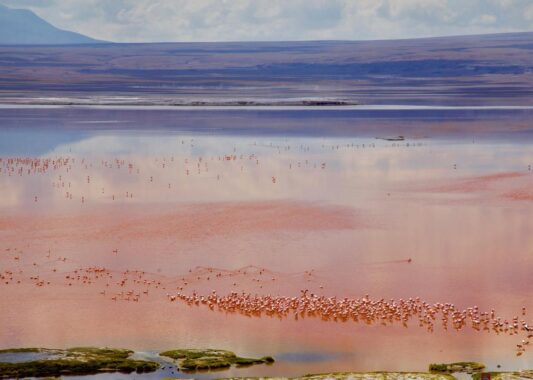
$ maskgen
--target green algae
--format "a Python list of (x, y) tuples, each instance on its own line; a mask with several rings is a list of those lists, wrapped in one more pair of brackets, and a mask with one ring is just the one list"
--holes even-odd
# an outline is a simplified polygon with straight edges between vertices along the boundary
[(155, 362), (129, 359), (129, 356), (134, 352), (130, 350), (86, 347), (77, 347), (63, 350), (39, 348), (23, 349), (12, 349), (2, 350), (2, 353), (10, 353), (39, 352), (54, 354), (54, 358), (28, 361), (24, 362), (0, 362), (0, 379), (10, 378), (33, 377), (50, 377), (66, 375), (85, 375), (96, 374), (102, 372), (115, 372), (130, 373), (135, 372), (139, 373), (156, 371), (159, 367), (159, 364)]
[[(151, 361), (130, 359), (133, 350), (86, 347), (75, 347), (63, 350), (42, 348), (20, 348), (0, 350), (0, 353), (42, 353), (51, 355), (49, 359), (35, 360), (24, 362), (0, 362), (0, 379), (13, 378), (40, 377), (50, 379), (57, 379), (64, 375), (78, 376), (89, 375), (106, 372), (139, 373), (156, 371), (161, 364)], [(262, 379), (267, 380), (294, 380), (298, 379), (307, 380), (457, 380), (451, 373), (458, 372), (467, 372), (472, 373), (472, 380), (482, 380), (482, 371), (485, 367), (482, 363), (474, 362), (456, 362), (452, 363), (429, 364), (430, 372), (338, 372), (311, 374), (295, 377), (231, 377), (224, 380)], [(274, 362), (273, 358), (269, 356), (258, 358), (248, 358), (240, 357), (231, 351), (212, 349), (179, 349), (161, 352), (159, 355), (173, 359), (182, 372), (211, 371), (228, 369), (233, 366), (242, 367), (259, 364), (269, 364)], [(492, 380), (519, 380), (525, 378), (533, 379), (533, 370), (528, 370), (509, 372), (487, 372)]]
[(437, 374), (422, 372), (335, 372), (337, 373), (317, 374), (311, 374), (300, 377), (307, 380), (340, 379), (371, 380), (455, 380), (455, 378), (448, 374)]
[[(533, 370), (521, 370), (523, 371), (501, 372), (489, 372), (483, 373), (489, 375), (491, 380), (522, 380), (525, 378), (533, 379)], [(481, 380), (483, 374), (479, 373), (474, 373), (472, 376), (472, 380)]]
[(335, 372), (331, 373), (311, 374), (292, 378), (288, 377), (240, 377), (226, 378), (225, 380), (277, 380), (294, 380), (298, 379), (307, 380), (457, 380), (452, 375), (421, 372)]
[(175, 360), (181, 371), (189, 372), (211, 370), (220, 370), (227, 369), (234, 365), (238, 367), (243, 367), (261, 364), (270, 364), (274, 362), (273, 358), (269, 356), (258, 358), (248, 358), (240, 357), (231, 351), (214, 349), (178, 349), (161, 352), (160, 355)]
[(275, 361), (273, 357), (269, 356), (265, 356), (258, 359), (248, 358), (237, 357), (235, 361), (236, 366), (238, 367), (242, 367), (255, 365), (260, 364), (271, 364)]
[(429, 371), (432, 372), (450, 373), (459, 372), (465, 372), (469, 373), (481, 371), (485, 368), (484, 364), (476, 362), (455, 362), (453, 363), (433, 363), (429, 365)]
[(48, 349), (36, 348), (11, 348), (9, 349), (2, 349), (0, 350), (0, 354), (9, 353), (36, 353), (44, 351), (42, 350), (46, 350)]

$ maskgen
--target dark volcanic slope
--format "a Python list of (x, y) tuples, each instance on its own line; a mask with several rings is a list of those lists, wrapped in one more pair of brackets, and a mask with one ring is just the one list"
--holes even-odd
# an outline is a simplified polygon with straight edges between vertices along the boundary
[(12, 9), (0, 4), (0, 44), (75, 44), (96, 43), (98, 41), (77, 33), (72, 32), (59, 29), (55, 27), (28, 10), (20, 9)]
[(153, 99), (192, 98), (197, 99), (317, 97), (340, 97), (373, 104), (516, 105), (533, 105), (533, 33), (514, 33), (510, 34), (407, 40), (350, 42), (342, 41), (304, 42), (125, 44), (113, 44), (78, 46), (19, 47), (9, 46), (0, 47), (0, 98), (49, 96), (127, 96)]

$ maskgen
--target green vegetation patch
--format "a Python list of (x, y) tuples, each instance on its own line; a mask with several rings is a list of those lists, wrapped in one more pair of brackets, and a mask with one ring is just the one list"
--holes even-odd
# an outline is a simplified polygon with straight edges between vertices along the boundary
[(273, 358), (268, 356), (256, 359), (254, 358), (243, 358), (230, 351), (214, 349), (178, 349), (174, 350), (166, 351), (160, 353), (161, 356), (168, 357), (175, 360), (179, 370), (186, 371), (217, 370), (230, 368), (233, 365), (240, 367), (262, 364), (270, 364), (274, 362)]
[[(528, 378), (533, 379), (533, 370), (521, 370), (523, 371), (505, 372), (487, 372), (490, 376), (490, 380), (523, 380), (524, 378)], [(473, 380), (481, 380), (481, 373), (475, 373), (471, 376)]]
[(54, 354), (50, 359), (44, 359), (21, 362), (0, 362), (0, 378), (43, 377), (49, 377), (67, 375), (83, 375), (96, 374), (102, 372), (121, 372), (126, 373), (137, 372), (139, 373), (156, 371), (159, 367), (158, 363), (149, 361), (128, 359), (134, 351), (121, 349), (98, 348), (86, 347), (77, 347), (64, 350), (48, 349), (14, 349), (2, 350), (2, 353), (22, 353), (29, 352)]
[(456, 380), (454, 377), (448, 374), (439, 374), (420, 372), (336, 372), (338, 373), (314, 374), (306, 375), (300, 378), (307, 380), (317, 380), (330, 379), (341, 380), (345, 379), (362, 380)]
[(450, 373), (457, 372), (465, 372), (469, 373), (481, 371), (485, 368), (484, 364), (476, 362), (456, 362), (454, 363), (433, 363), (429, 365), (429, 371), (434, 372)]
[[(278, 377), (259, 378), (266, 380), (294, 380), (298, 379), (309, 380), (456, 380), (454, 377), (448, 374), (442, 374), (418, 372), (336, 372), (332, 373), (310, 374), (296, 378)], [(226, 380), (232, 380), (255, 379), (253, 378), (241, 378), (236, 377), (225, 379)]]
[(0, 354), (17, 353), (36, 353), (44, 351), (42, 350), (46, 350), (48, 349), (36, 348), (11, 348), (9, 349), (2, 349), (0, 350)]

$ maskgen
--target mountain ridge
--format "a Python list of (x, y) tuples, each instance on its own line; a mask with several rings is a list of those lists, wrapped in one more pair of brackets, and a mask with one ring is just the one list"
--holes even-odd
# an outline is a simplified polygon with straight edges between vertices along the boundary
[(0, 45), (57, 45), (102, 43), (105, 41), (100, 41), (78, 33), (60, 29), (54, 26), (38, 16), (30, 10), (10, 8), (0, 3)]

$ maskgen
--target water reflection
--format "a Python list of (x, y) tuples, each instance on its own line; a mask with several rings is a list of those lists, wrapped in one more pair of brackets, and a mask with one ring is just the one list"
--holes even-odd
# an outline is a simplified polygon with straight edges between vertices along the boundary
[[(13, 272), (13, 282), (1, 285), (0, 341), (2, 346), (42, 346), (107, 345), (153, 350), (181, 347), (225, 348), (249, 356), (274, 355), (279, 361), (272, 367), (233, 369), (226, 375), (269, 374), (297, 375), (307, 372), (342, 370), (423, 370), (432, 361), (475, 360), (510, 368), (531, 366), (531, 354), (516, 359), (514, 338), (470, 331), (429, 333), (416, 327), (370, 326), (351, 323), (328, 323), (306, 318), (297, 321), (263, 317), (255, 319), (169, 303), (164, 295), (187, 281), (186, 292), (231, 291), (296, 295), (304, 288), (324, 295), (358, 297), (368, 293), (385, 299), (419, 296), (431, 302), (453, 302), (461, 307), (476, 305), (485, 310), (494, 308), (508, 319), (520, 313), (522, 307), (532, 312), (530, 269), (533, 265), (532, 202), (505, 197), (508, 192), (531, 188), (533, 175), (528, 169), (533, 153), (531, 144), (422, 139), (393, 142), (371, 138), (210, 135), (175, 132), (111, 131), (103, 130), (52, 144), (44, 153), (32, 155), (24, 149), (17, 154), (17, 132), (4, 132), (0, 179), (0, 270)], [(66, 274), (85, 267), (103, 267), (119, 276), (125, 270), (143, 270), (150, 280), (166, 282), (143, 296), (144, 286), (132, 287), (140, 302), (116, 301), (104, 282), (67, 284)], [(235, 272), (250, 265), (267, 270), (276, 281), (257, 281), (257, 272)], [(206, 267), (230, 275), (208, 279)]]

